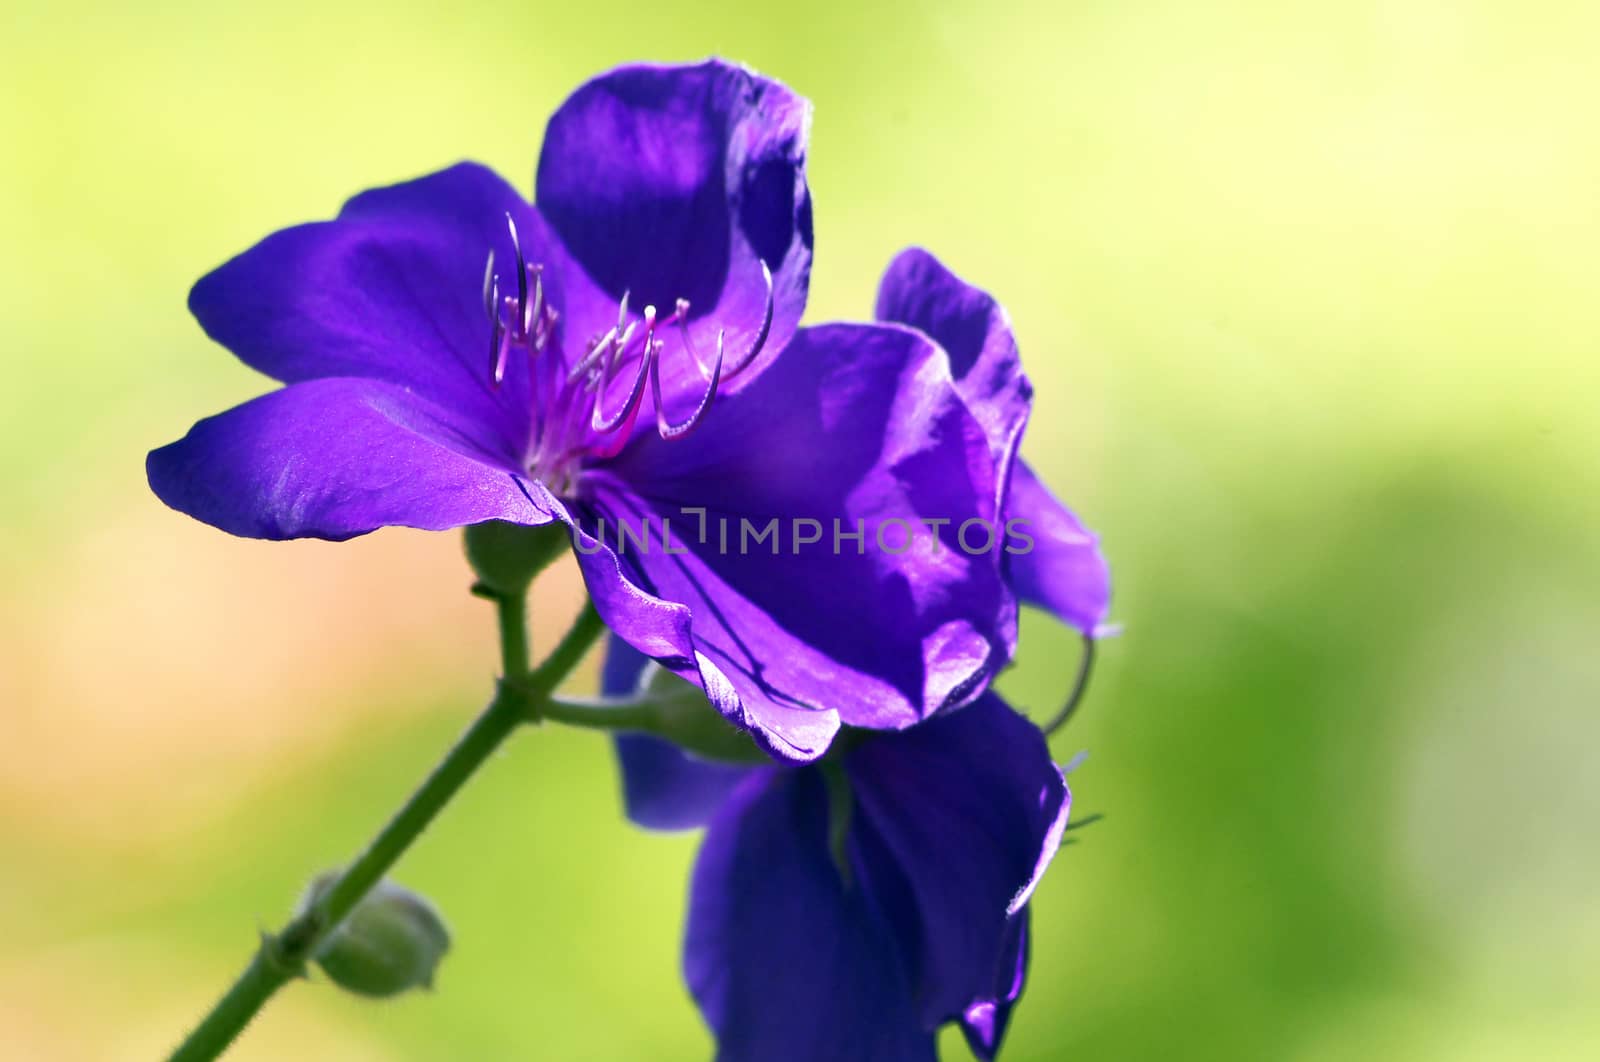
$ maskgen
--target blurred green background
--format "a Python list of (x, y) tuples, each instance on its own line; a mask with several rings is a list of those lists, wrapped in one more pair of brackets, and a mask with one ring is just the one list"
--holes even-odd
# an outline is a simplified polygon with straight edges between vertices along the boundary
[[(484, 4), (50, 5), (10, 2), (0, 10), (0, 461), (0, 1058), (26, 1060), (150, 1060), (198, 1016), (313, 872), (352, 854), (487, 696), (494, 667), (491, 616), (471, 597), (455, 536), (387, 531), (343, 546), (238, 542), (164, 510), (144, 487), (143, 454), (207, 415), (270, 386), (207, 342), (184, 309), (191, 281), (273, 228), (331, 214), (348, 194), (472, 157), (529, 188), (543, 122), (570, 88), (613, 62), (725, 54), (785, 80), (813, 100), (817, 252), (810, 320), (864, 317), (890, 255), (917, 241), (1000, 295), (1012, 312), (1040, 398), (1025, 451), (1105, 538), (1126, 634), (1107, 646), (1090, 700), (1056, 752), (1092, 751), (1074, 780), (1078, 811), (1108, 816), (1063, 852), (1036, 898), (1036, 962), (1006, 1059), (1536, 1060), (1600, 1058), (1600, 653), (1600, 369), (1600, 7), (1580, 2), (1066, 2), (1026, 7), (966, 4)], [(238, 1047), (239, 1060), (704, 1059), (710, 1045), (676, 972), (691, 835), (647, 835), (624, 824), (605, 742), (549, 730), (519, 738), (404, 861), (397, 877), (437, 899), (458, 936), (436, 994), (375, 1005), (300, 984), (275, 1001)], [(1071, 637), (1028, 616), (1021, 661), (1002, 686), (1038, 715), (1054, 707), (1077, 656)], [(577, 604), (577, 580), (563, 569), (544, 586), (534, 628), (545, 645)]]

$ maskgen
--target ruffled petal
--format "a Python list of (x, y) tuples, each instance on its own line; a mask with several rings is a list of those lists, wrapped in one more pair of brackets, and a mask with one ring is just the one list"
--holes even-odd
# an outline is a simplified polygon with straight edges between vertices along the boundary
[[(634, 512), (634, 501), (609, 490), (585, 503), (558, 504), (560, 518), (569, 524), (579, 565), (599, 616), (618, 637), (671, 672), (700, 687), (713, 707), (736, 725), (750, 731), (760, 745), (778, 759), (810, 760), (825, 752), (841, 723), (837, 710), (773, 700), (743, 681), (739, 685), (703, 648), (692, 629), (693, 610), (683, 602), (687, 595), (662, 592), (640, 566), (640, 557), (618, 541), (616, 516), (621, 499)], [(646, 522), (634, 516), (633, 527), (643, 527)]]
[(1098, 546), (1098, 536), (1086, 530), (1074, 514), (1060, 503), (1022, 460), (1018, 461), (1013, 471), (1006, 513), (1013, 535), (1008, 539), (1015, 551), (1008, 555), (1010, 582), (1019, 599), (1052, 612), (1064, 622), (1092, 638), (1103, 633), (1109, 609), (1110, 578), (1108, 565)]
[[(736, 723), (779, 734), (794, 730), (798, 717), (832, 714), (855, 726), (897, 729), (973, 698), (1015, 644), (1015, 601), (1003, 582), (993, 506), (993, 469), (982, 430), (953, 390), (945, 357), (924, 336), (899, 327), (838, 325), (800, 330), (787, 351), (750, 389), (719, 403), (698, 433), (675, 442), (643, 437), (592, 476), (587, 506), (607, 521), (606, 541), (621, 547), (622, 529), (651, 534), (651, 548), (624, 547), (629, 582), (658, 601), (677, 602), (692, 612), (693, 649), (714, 663), (737, 695)], [(827, 745), (768, 735), (765, 743), (787, 759), (814, 759)], [(935, 533), (925, 521), (945, 521)]]
[[(464, 163), (417, 180), (365, 192), (348, 201), (336, 220), (303, 225), (277, 232), (201, 279), (190, 293), (190, 308), (208, 334), (252, 367), (285, 382), (344, 376), (373, 378), (405, 388), (434, 404), (459, 432), (471, 434), (483, 448), (514, 462), (528, 445), (531, 409), (529, 370), (524, 358), (510, 358), (507, 377), (498, 390), (491, 386), (491, 327), (482, 301), (486, 255), (493, 249), (503, 294), (515, 292), (515, 259), (505, 217), (514, 217), (528, 263), (560, 262), (562, 253), (529, 204), (498, 176), (478, 164)], [(547, 270), (548, 300), (559, 307), (565, 300), (560, 268)]]
[(372, 380), (334, 378), (294, 384), (197, 423), (183, 439), (149, 453), (146, 470), (152, 490), (169, 506), (232, 534), (263, 539), (315, 538), (341, 540), (392, 525), (439, 530), (495, 519), (538, 525), (558, 518), (549, 503), (538, 504), (513, 474), (457, 436), (451, 419), (431, 404), (396, 386)]
[[(697, 828), (705, 825), (751, 768), (695, 760), (670, 742), (647, 735), (619, 735), (614, 742), (621, 772), (626, 813), (631, 822), (649, 829), (676, 830)], [(602, 673), (602, 692), (608, 695), (625, 695), (633, 691), (649, 658), (616, 637), (609, 638)]]
[(1031, 409), (1033, 390), (1023, 370), (1008, 314), (991, 295), (959, 278), (928, 251), (913, 247), (899, 254), (888, 268), (880, 284), (876, 308), (877, 319), (902, 324), (921, 330), (947, 351), (959, 392), (985, 428), (999, 473), (998, 481), (1002, 491)]
[[(709, 367), (719, 329), (724, 330), (729, 363), (751, 347), (761, 330), (768, 293), (761, 265), (771, 271), (773, 307), (770, 333), (761, 357), (723, 389), (730, 393), (750, 382), (791, 336), (805, 306), (812, 252), (811, 204), (804, 169), (811, 106), (781, 84), (719, 59), (688, 66), (624, 66), (582, 85), (550, 119), (538, 168), (535, 194), (539, 209), (610, 304), (588, 316), (576, 305), (571, 316), (574, 339), (600, 334), (615, 321), (617, 304), (626, 292), (635, 311), (654, 304), (665, 317), (681, 298), (688, 300), (692, 341)], [(661, 360), (663, 398), (677, 417), (675, 399), (700, 394), (706, 383), (685, 351), (669, 349)], [(662, 332), (670, 348), (678, 343), (676, 335)]]
[(853, 825), (868, 867), (894, 867), (899, 874), (874, 874), (886, 898), (883, 904), (913, 975), (913, 992), (921, 1022), (930, 1027), (955, 1019), (996, 1038), (1003, 1027), (985, 1007), (1013, 1000), (1019, 990), (1020, 944), (1015, 923), (1059, 845), (1071, 798), (1038, 728), (989, 693), (971, 705), (901, 734), (864, 743), (845, 759), (859, 818)]
[(935, 1062), (934, 1035), (918, 1022), (891, 935), (863, 889), (843, 880), (829, 850), (828, 799), (817, 770), (761, 770), (743, 782), (709, 826), (694, 872), (683, 964), (689, 988), (718, 1040), (718, 1062)]
[(1094, 537), (1048, 490), (1015, 454), (1031, 408), (1032, 388), (1023, 373), (1008, 313), (991, 295), (956, 276), (929, 252), (916, 247), (902, 252), (890, 265), (879, 287), (877, 317), (918, 328), (946, 349), (962, 396), (986, 428), (1001, 478), (1007, 520), (1018, 532), (1007, 540), (1018, 550), (1010, 556), (1011, 584), (1021, 599), (1053, 612), (1066, 623), (1093, 637), (1103, 628), (1109, 604), (1109, 570)]

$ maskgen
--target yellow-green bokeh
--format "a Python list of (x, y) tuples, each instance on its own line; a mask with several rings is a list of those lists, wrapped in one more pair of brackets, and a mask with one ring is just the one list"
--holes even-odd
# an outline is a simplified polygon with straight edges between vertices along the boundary
[[(486, 696), (493, 669), (491, 617), (468, 596), (455, 536), (388, 532), (342, 546), (237, 542), (162, 509), (143, 486), (142, 456), (199, 418), (270, 386), (204, 340), (183, 305), (192, 279), (276, 227), (329, 214), (352, 192), (476, 157), (528, 188), (545, 117), (578, 81), (617, 61), (727, 55), (782, 78), (813, 100), (817, 252), (810, 320), (865, 316), (882, 266), (904, 244), (923, 243), (1007, 302), (1040, 396), (1025, 452), (1104, 536), (1126, 633), (1106, 646), (1092, 699), (1056, 749), (1092, 753), (1074, 779), (1078, 809), (1108, 816), (1063, 852), (1037, 897), (1034, 975), (1006, 1059), (1576, 1060), (1600, 1054), (1600, 763), (1600, 492), (1600, 72), (1600, 7), (1558, 2), (1072, 2), (1049, 4), (281, 4), (55, 5), (13, 0), (0, 11), (0, 472), (0, 1058), (153, 1059), (205, 1005), (314, 871), (348, 857)], [(607, 747), (589, 735), (544, 731), (519, 738), (406, 859), (397, 877), (438, 901), (458, 941), (434, 994), (377, 1005), (297, 984), (245, 1036), (239, 1059), (699, 1059), (711, 1048), (676, 972), (691, 836), (646, 835), (622, 823)], [(1050, 709), (1075, 661), (1072, 639), (1033, 615), (1006, 691), (1036, 713)], [(567, 570), (546, 591), (534, 628), (546, 645), (577, 597)]]

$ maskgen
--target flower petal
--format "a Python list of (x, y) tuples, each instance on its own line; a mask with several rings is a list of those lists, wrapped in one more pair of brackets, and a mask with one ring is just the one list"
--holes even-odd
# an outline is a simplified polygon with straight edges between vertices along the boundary
[[(805, 305), (812, 251), (811, 207), (804, 169), (811, 106), (779, 83), (718, 59), (690, 66), (624, 66), (582, 85), (550, 119), (535, 181), (537, 206), (596, 285), (610, 297), (610, 316), (625, 292), (636, 309), (652, 304), (667, 316), (680, 298), (688, 300), (695, 344), (709, 365), (719, 329), (725, 329), (729, 362), (751, 346), (760, 330), (768, 295), (761, 263), (771, 271), (773, 302), (772, 328), (761, 359), (724, 388), (736, 392), (789, 340)], [(661, 363), (664, 398), (699, 394), (706, 384), (687, 356), (671, 349)], [(574, 318), (574, 333), (580, 337), (604, 332), (611, 320)]]
[(885, 273), (878, 296), (877, 317), (903, 323), (925, 332), (947, 350), (961, 395), (986, 427), (1004, 488), (1009, 475), (1009, 489), (1004, 507), (1008, 521), (1021, 520), (1020, 528), (1034, 541), (1030, 553), (1010, 557), (1010, 580), (1020, 599), (1047, 609), (1070, 625), (1093, 637), (1105, 622), (1109, 603), (1109, 571), (1094, 536), (1050, 493), (1025, 464), (1014, 457), (1031, 408), (1032, 389), (1022, 370), (1017, 346), (1007, 312), (990, 294), (960, 279), (926, 250), (914, 247), (901, 253)]
[[(625, 811), (631, 822), (649, 829), (666, 830), (692, 829), (705, 825), (739, 782), (749, 773), (750, 768), (695, 760), (670, 742), (647, 735), (620, 735), (614, 740), (622, 776)], [(608, 695), (625, 695), (633, 691), (649, 658), (614, 636), (609, 639), (602, 674), (602, 692)]]
[[(344, 376), (369, 377), (402, 386), (435, 403), (460, 431), (473, 433), (483, 446), (511, 461), (528, 446), (531, 405), (526, 359), (511, 358), (505, 383), (497, 390), (490, 383), (491, 325), (485, 313), (482, 288), (486, 257), (493, 248), (502, 293), (515, 292), (515, 260), (505, 215), (514, 217), (524, 253), (529, 263), (559, 262), (561, 252), (529, 204), (498, 176), (480, 165), (465, 163), (414, 181), (361, 193), (346, 204), (337, 218), (278, 231), (201, 279), (190, 293), (190, 308), (209, 335), (251, 366), (285, 382)], [(562, 306), (561, 268), (547, 270), (548, 299)]]
[(947, 351), (958, 390), (986, 430), (997, 466), (1002, 491), (1031, 408), (1033, 389), (1024, 373), (1008, 314), (992, 296), (958, 277), (926, 250), (911, 247), (895, 258), (880, 283), (876, 309), (877, 319), (904, 324), (924, 332)]
[(845, 884), (831, 856), (828, 835), (828, 800), (818, 771), (761, 769), (741, 785), (709, 826), (693, 875), (683, 967), (690, 990), (718, 1039), (718, 1062), (935, 1062), (933, 1034), (918, 1023), (891, 936), (864, 889)]
[(992, 1062), (1005, 1035), (1014, 1006), (1020, 995), (1025, 981), (1030, 943), (1029, 908), (1025, 907), (1008, 921), (1002, 955), (993, 990), (969, 1004), (960, 1020), (961, 1029), (973, 1053), (984, 1062)]
[(913, 990), (921, 1020), (928, 1025), (967, 1018), (973, 1006), (996, 1002), (1003, 981), (1014, 980), (1019, 960), (1013, 924), (1058, 848), (1071, 798), (1040, 731), (991, 693), (967, 707), (890, 738), (864, 743), (845, 759), (859, 818), (854, 825), (869, 865), (898, 867), (902, 896), (884, 904), (914, 975)]
[[(607, 532), (592, 502), (570, 507), (556, 503), (562, 519), (569, 524), (579, 565), (598, 613), (611, 631), (638, 651), (657, 660), (664, 667), (701, 688), (713, 706), (736, 725), (751, 731), (758, 743), (778, 759), (813, 760), (827, 749), (840, 724), (838, 711), (770, 699), (757, 689), (753, 701), (748, 681), (736, 686), (725, 671), (703, 651), (691, 629), (692, 609), (679, 598), (656, 590), (654, 581), (641, 570), (636, 555), (618, 547), (614, 517)], [(609, 495), (613, 510), (617, 495)]]
[[(1098, 547), (1098, 536), (1086, 530), (1074, 514), (1061, 504), (1035, 475), (1025, 461), (1018, 461), (1013, 471), (1006, 516), (1019, 533), (1013, 540), (1018, 551), (1008, 555), (1010, 582), (1020, 600), (1051, 611), (1064, 622), (1093, 638), (1102, 633), (1109, 609), (1110, 579), (1108, 566)], [(1024, 533), (1031, 546), (1024, 553)]]
[[(593, 476), (593, 508), (610, 521), (606, 537), (617, 544), (622, 527), (653, 531), (653, 549), (627, 549), (631, 579), (656, 599), (683, 603), (692, 611), (694, 645), (730, 682), (743, 709), (731, 716), (759, 731), (794, 727), (793, 716), (833, 712), (851, 725), (894, 729), (971, 699), (1015, 644), (1015, 601), (1004, 584), (994, 543), (993, 470), (982, 431), (954, 391), (945, 357), (923, 335), (896, 326), (841, 325), (804, 329), (755, 385), (720, 404), (697, 434), (674, 442), (642, 437)], [(779, 741), (776, 750), (789, 758), (812, 759), (826, 748)], [(947, 521), (935, 535), (921, 520)], [(663, 548), (663, 530), (671, 532), (673, 551)]]
[(557, 518), (548, 504), (537, 504), (511, 473), (458, 437), (451, 419), (438, 408), (395, 385), (368, 379), (332, 378), (294, 384), (197, 423), (183, 439), (149, 453), (147, 472), (152, 489), (169, 506), (237, 536), (272, 539), (307, 537), (342, 540), (390, 525), (439, 530), (495, 519), (538, 525)]

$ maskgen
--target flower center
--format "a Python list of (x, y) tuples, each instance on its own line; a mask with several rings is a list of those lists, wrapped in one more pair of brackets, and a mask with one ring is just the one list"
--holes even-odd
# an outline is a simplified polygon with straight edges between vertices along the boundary
[[(654, 305), (646, 305), (641, 314), (630, 313), (628, 292), (621, 297), (616, 326), (589, 340), (582, 355), (569, 367), (558, 357), (540, 357), (554, 336), (560, 313), (545, 300), (542, 265), (526, 263), (513, 219), (505, 215), (516, 257), (516, 294), (502, 293), (492, 249), (485, 267), (483, 291), (485, 309), (491, 323), (490, 380), (496, 388), (503, 382), (513, 350), (529, 358), (532, 376), (533, 431), (526, 462), (529, 472), (562, 497), (574, 494), (585, 462), (613, 457), (629, 440), (649, 382), (659, 436), (668, 442), (687, 436), (705, 421), (721, 384), (748, 369), (767, 342), (773, 314), (773, 280), (764, 260), (761, 264), (766, 294), (762, 321), (748, 350), (730, 365), (725, 359), (725, 329), (717, 330), (715, 355), (709, 368), (695, 347), (689, 327), (690, 303), (680, 297), (670, 315), (662, 316)], [(675, 423), (667, 416), (659, 371), (666, 343), (658, 334), (671, 335), (675, 327), (681, 338), (682, 356), (692, 363), (706, 386), (691, 414)], [(607, 413), (613, 383), (632, 371), (619, 407)]]

